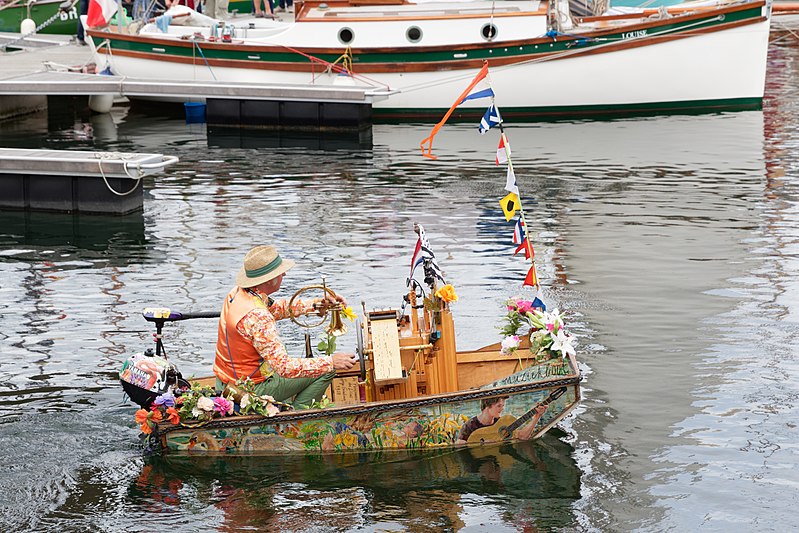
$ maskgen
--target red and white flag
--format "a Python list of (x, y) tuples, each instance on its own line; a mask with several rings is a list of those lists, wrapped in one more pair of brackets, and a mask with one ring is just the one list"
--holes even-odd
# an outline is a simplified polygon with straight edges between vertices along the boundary
[(106, 26), (110, 20), (117, 11), (118, 5), (116, 0), (90, 0), (87, 15), (87, 26), (90, 28), (97, 28)]
[(510, 152), (510, 148), (509, 143), (506, 147), (505, 142), (505, 138), (503, 134), (500, 139), (496, 154), (496, 164), (499, 165), (505, 163), (507, 163)]

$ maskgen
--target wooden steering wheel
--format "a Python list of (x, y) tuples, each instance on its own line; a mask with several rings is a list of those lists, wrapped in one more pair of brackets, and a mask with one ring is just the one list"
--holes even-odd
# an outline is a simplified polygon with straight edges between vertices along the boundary
[(327, 317), (328, 313), (337, 306), (333, 306), (328, 308), (320, 307), (315, 317), (309, 317), (309, 315), (294, 315), (294, 303), (297, 298), (306, 293), (310, 293), (313, 291), (320, 291), (322, 296), (314, 296), (312, 297), (323, 299), (328, 295), (335, 299), (336, 294), (333, 290), (323, 285), (310, 285), (301, 288), (292, 295), (289, 301), (289, 316), (292, 321), (303, 328), (313, 328), (319, 326), (324, 323)]

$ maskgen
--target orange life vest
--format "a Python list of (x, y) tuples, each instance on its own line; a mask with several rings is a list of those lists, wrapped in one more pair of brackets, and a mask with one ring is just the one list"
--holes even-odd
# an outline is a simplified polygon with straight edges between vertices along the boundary
[(266, 308), (261, 300), (239, 287), (234, 287), (226, 298), (220, 316), (215, 361), (213, 367), (214, 374), (224, 383), (234, 383), (239, 379), (249, 377), (253, 382), (258, 383), (264, 381), (265, 377), (259, 372), (263, 359), (251, 343), (237, 331), (236, 325), (247, 313), (256, 308)]

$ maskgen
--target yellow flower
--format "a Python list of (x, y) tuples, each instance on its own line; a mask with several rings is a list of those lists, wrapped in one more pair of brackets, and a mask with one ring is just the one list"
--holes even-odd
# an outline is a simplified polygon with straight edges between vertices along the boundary
[(436, 291), (435, 296), (439, 298), (448, 303), (450, 302), (457, 301), (458, 297), (454, 291), (454, 287), (450, 284), (447, 284), (442, 287)]
[(341, 310), (342, 315), (352, 321), (356, 320), (358, 317), (356, 313), (353, 310), (351, 306), (349, 306)]

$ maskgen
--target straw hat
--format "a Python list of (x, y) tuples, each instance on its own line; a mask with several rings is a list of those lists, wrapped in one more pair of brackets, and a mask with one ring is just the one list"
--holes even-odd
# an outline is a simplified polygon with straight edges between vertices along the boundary
[(271, 280), (290, 270), (296, 264), (293, 260), (281, 258), (277, 250), (274, 246), (268, 246), (264, 245), (255, 247), (248, 252), (245, 257), (243, 266), (236, 276), (236, 284), (240, 287), (245, 288), (249, 288)]

